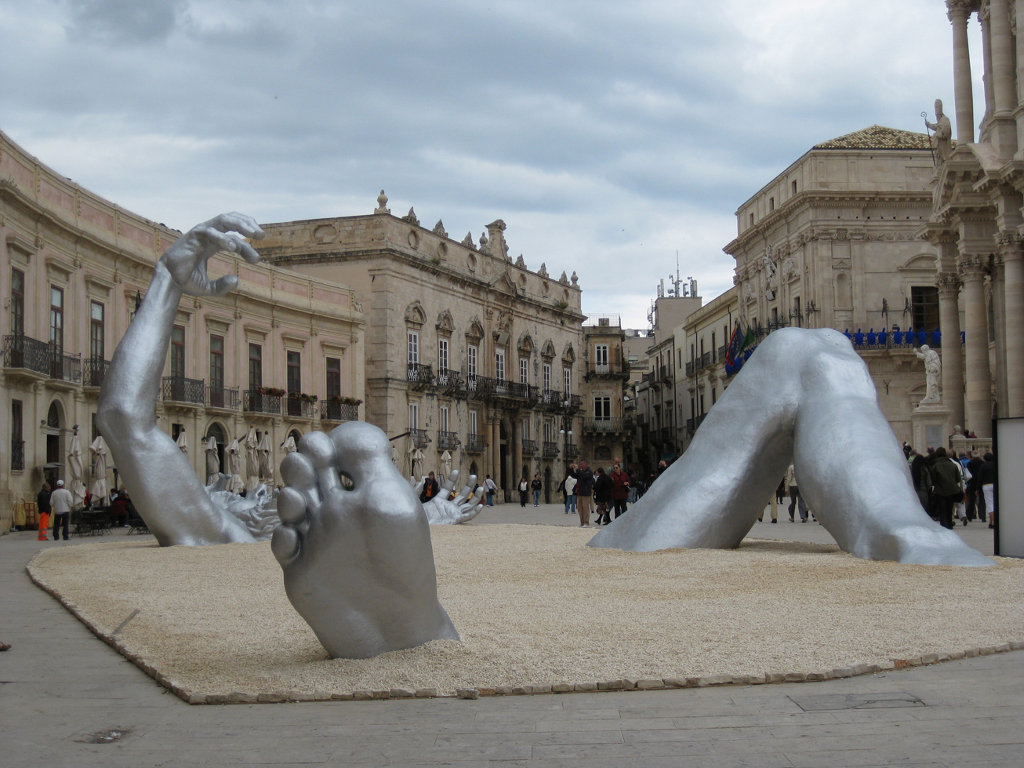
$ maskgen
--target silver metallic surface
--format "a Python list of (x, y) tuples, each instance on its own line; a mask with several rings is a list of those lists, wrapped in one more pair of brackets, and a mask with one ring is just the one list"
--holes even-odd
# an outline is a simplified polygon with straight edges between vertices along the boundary
[(219, 251), (235, 252), (253, 264), (261, 258), (245, 239), (262, 237), (262, 231), (253, 219), (240, 214), (224, 214), (197, 226), (175, 241), (157, 262), (147, 294), (115, 352), (98, 400), (97, 424), (138, 511), (161, 546), (196, 545), (254, 540), (239, 519), (213, 503), (188, 460), (171, 437), (156, 426), (155, 409), (172, 328), (182, 294), (201, 296), (225, 294), (237, 285), (237, 278), (229, 274), (211, 282), (207, 274), (207, 260)]
[[(238, 283), (233, 275), (210, 282), (206, 270), (207, 260), (219, 251), (235, 252), (253, 264), (261, 258), (245, 239), (263, 236), (255, 220), (240, 214), (225, 214), (194, 228), (177, 240), (158, 261), (147, 295), (117, 349), (100, 394), (97, 423), (141, 515), (161, 546), (214, 544), (258, 540), (273, 532), (272, 549), (283, 569), (286, 594), (333, 657), (368, 657), (442, 638), (459, 639), (438, 599), (427, 515), (409, 485), (392, 464), (389, 440), (378, 428), (359, 422), (344, 423), (329, 435), (318, 431), (301, 439), (298, 452), (289, 453), (280, 468), (288, 486), (277, 498), (257, 482), (249, 499), (243, 499), (222, 489), (236, 479), (241, 457), (237, 439), (232, 444), (231, 477), (218, 474), (209, 490), (202, 485), (178, 444), (156, 426), (155, 408), (174, 318), (182, 295), (223, 295)], [(255, 433), (251, 429), (246, 446), (250, 478), (259, 471)], [(460, 511), (476, 497), (465, 493), (451, 502)]]
[(648, 551), (672, 548), (737, 548), (756, 520), (791, 462), (800, 478), (800, 492), (810, 508), (843, 550), (857, 557), (910, 563), (985, 566), (992, 562), (965, 544), (959, 536), (933, 522), (920, 505), (902, 450), (878, 406), (875, 388), (865, 365), (844, 335), (832, 330), (784, 329), (771, 333), (751, 356), (704, 420), (687, 451), (667, 469), (635, 505), (592, 539), (589, 546)]
[(303, 616), (332, 657), (363, 658), (444, 638), (458, 639), (458, 634), (437, 598), (436, 577), (427, 517), (413, 490), (392, 463), (390, 442), (380, 428), (361, 422), (346, 422), (328, 433), (314, 432), (302, 437), (297, 452), (289, 453), (281, 463), (281, 473), (286, 485), (278, 497), (277, 511), (282, 522), (272, 537), (272, 549), (283, 570), (286, 593), (293, 606)]
[[(433, 498), (422, 504), (430, 525), (454, 525), (468, 522), (476, 517), (483, 508), (484, 489), (476, 484), (476, 475), (471, 475), (467, 484), (457, 495), (455, 490), (460, 472), (453, 469), (441, 484), (439, 493)], [(414, 495), (418, 497), (426, 480), (424, 475), (413, 488)]]

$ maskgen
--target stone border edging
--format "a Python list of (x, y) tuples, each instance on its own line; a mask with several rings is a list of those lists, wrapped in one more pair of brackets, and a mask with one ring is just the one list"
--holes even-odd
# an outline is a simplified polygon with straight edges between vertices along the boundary
[(188, 704), (239, 704), (402, 699), (455, 698), (474, 700), (483, 697), (626, 691), (645, 691), (735, 685), (818, 682), (898, 670), (1024, 649), (1024, 640), (1014, 640), (995, 645), (975, 647), (963, 650), (929, 654), (903, 659), (893, 659), (875, 664), (862, 663), (824, 671), (802, 672), (770, 672), (759, 675), (740, 675), (718, 674), (699, 677), (677, 677), (658, 679), (622, 679), (599, 682), (561, 682), (543, 685), (460, 688), (453, 694), (441, 694), (436, 688), (363, 690), (332, 694), (296, 691), (283, 691), (256, 694), (240, 692), (224, 694), (206, 694), (186, 689), (164, 675), (153, 663), (133, 652), (117, 637), (103, 632), (80, 612), (77, 607), (32, 572), (31, 564), (48, 550), (33, 555), (26, 567), (30, 580), (57, 601), (96, 636), (172, 693)]

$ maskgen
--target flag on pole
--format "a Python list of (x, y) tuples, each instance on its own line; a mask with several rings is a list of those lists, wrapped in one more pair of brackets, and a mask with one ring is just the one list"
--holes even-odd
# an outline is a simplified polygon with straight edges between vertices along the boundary
[(730, 338), (726, 354), (726, 365), (730, 368), (736, 364), (745, 345), (745, 337), (741, 330), (740, 322), (737, 322)]

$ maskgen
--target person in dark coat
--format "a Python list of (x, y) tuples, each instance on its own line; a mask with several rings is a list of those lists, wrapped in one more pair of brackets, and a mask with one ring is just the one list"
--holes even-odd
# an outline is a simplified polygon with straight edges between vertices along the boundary
[(610, 508), (612, 500), (612, 496), (613, 482), (602, 466), (598, 467), (594, 487), (593, 497), (596, 505), (597, 515), (596, 521), (598, 525), (611, 523)]

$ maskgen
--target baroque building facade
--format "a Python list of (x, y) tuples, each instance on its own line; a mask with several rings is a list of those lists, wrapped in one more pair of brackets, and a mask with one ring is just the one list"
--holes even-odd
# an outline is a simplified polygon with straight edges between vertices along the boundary
[[(934, 275), (944, 336), (963, 331), (963, 349), (942, 349), (942, 402), (950, 412), (949, 420), (982, 437), (991, 437), (992, 418), (1024, 417), (1024, 192), (1024, 32), (1020, 27), (1024, 11), (1023, 0), (946, 0), (947, 16), (951, 23), (955, 132), (936, 152), (940, 160), (934, 181), (932, 210), (922, 235), (939, 250)], [(974, 89), (967, 27), (976, 16), (981, 27), (985, 111), (975, 134)]]
[[(13, 519), (16, 502), (33, 502), (43, 480), (70, 479), (68, 453), (76, 428), (82, 450), (86, 485), (91, 481), (89, 447), (98, 435), (94, 422), (99, 393), (109, 361), (149, 283), (156, 260), (180, 233), (119, 208), (48, 168), (0, 133), (0, 291), (5, 303), (0, 319), (0, 441), (0, 531), (25, 522)], [(199, 439), (215, 438), (221, 470), (228, 470), (224, 449), (234, 438), (267, 433), (276, 455), (285, 439), (360, 417), (364, 395), (363, 344), (365, 320), (354, 289), (263, 264), (251, 265), (223, 253), (210, 260), (211, 275), (235, 274), (240, 287), (225, 297), (184, 298), (178, 310), (156, 410), (159, 427), (184, 443), (197, 473), (205, 479), (206, 457)], [(108, 467), (107, 485), (117, 483), (116, 469)]]
[(581, 450), (595, 468), (600, 465), (609, 469), (614, 458), (627, 461), (632, 452), (634, 423), (627, 387), (631, 370), (625, 343), (626, 335), (617, 316), (591, 316), (583, 326), (584, 355), (583, 360), (584, 370), (581, 391), (583, 412)]
[[(867, 365), (879, 395), (879, 405), (900, 441), (914, 438), (913, 413), (925, 395), (925, 377), (914, 349), (924, 343), (941, 348), (943, 355), (959, 355), (961, 344), (958, 320), (940, 316), (940, 289), (935, 288), (936, 250), (918, 235), (933, 210), (930, 182), (936, 170), (928, 135), (873, 126), (813, 147), (740, 206), (737, 212), (738, 236), (723, 249), (735, 258), (736, 311), (744, 329), (751, 328), (756, 342), (775, 329), (790, 326), (836, 329), (846, 333)], [(728, 337), (715, 343), (728, 345)]]
[(514, 261), (508, 256), (504, 221), (491, 222), (477, 243), (470, 233), (461, 241), (450, 238), (441, 220), (432, 228), (422, 227), (412, 208), (403, 218), (391, 214), (383, 190), (373, 214), (269, 224), (259, 250), (275, 264), (313, 277), (352, 286), (366, 306), (366, 420), (382, 428), (392, 439), (397, 464), (408, 476), (459, 469), (464, 479), (475, 473), (481, 482), (489, 474), (507, 499), (522, 478), (541, 474), (547, 498), (553, 498), (566, 461), (579, 455), (578, 443), (565, 439), (565, 434), (581, 435), (582, 332), (581, 293), (576, 275), (552, 278), (543, 263), (537, 271), (528, 270), (521, 255)]

